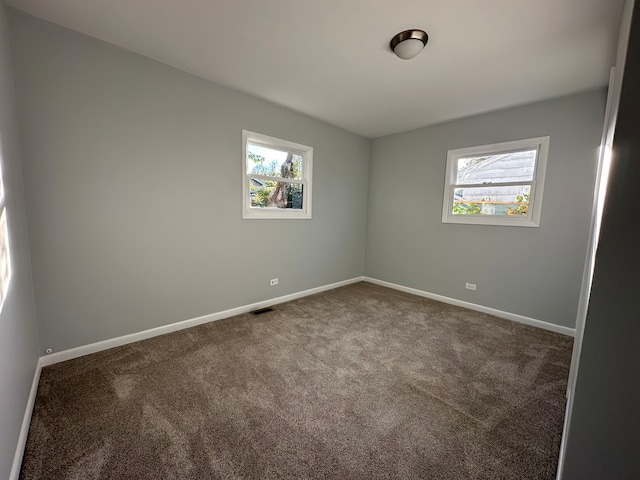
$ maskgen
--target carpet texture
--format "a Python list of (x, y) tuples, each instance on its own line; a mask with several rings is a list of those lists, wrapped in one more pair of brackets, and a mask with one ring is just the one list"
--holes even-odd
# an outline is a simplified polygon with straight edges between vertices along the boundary
[(258, 316), (247, 314), (131, 344), (43, 368), (20, 479), (238, 479), (254, 478), (409, 479), (555, 479), (565, 404), (565, 394), (572, 343), (568, 337), (367, 283), (359, 283), (275, 306), (275, 311)]

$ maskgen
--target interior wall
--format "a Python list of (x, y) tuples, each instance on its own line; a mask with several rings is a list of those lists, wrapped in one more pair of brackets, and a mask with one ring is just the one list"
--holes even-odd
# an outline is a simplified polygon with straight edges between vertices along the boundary
[[(156, 327), (356, 277), (363, 275), (369, 140), (270, 103), (209, 82), (131, 52), (12, 10), (10, 20), (26, 201), (31, 237), (31, 251), (41, 347), (58, 351)], [(241, 200), (241, 129), (246, 129), (314, 147), (313, 219), (309, 220), (243, 220)], [(279, 277), (279, 286), (269, 288), (269, 278)]]
[(5, 7), (4, 3), (0, 1), (0, 162), (5, 193), (12, 271), (12, 276), (4, 305), (0, 314), (0, 478), (9, 478), (21, 427), (39, 355), (31, 279), (26, 223), (16, 128), (9, 46), (9, 38)]
[[(567, 327), (574, 328), (580, 287), (586, 252), (599, 143), (602, 131), (606, 94), (604, 89), (466, 118), (435, 126), (373, 139), (371, 149), (365, 275), (378, 279)], [(540, 226), (536, 228), (448, 224), (441, 221), (447, 150), (550, 135), (550, 143)], [(465, 290), (465, 282), (477, 284), (477, 291)]]
[(571, 413), (567, 426), (568, 434), (562, 480), (578, 480), (590, 478), (623, 479), (637, 478), (640, 470), (640, 384), (639, 380), (640, 364), (640, 296), (640, 254), (638, 248), (640, 241), (640, 231), (634, 222), (640, 221), (640, 211), (635, 207), (640, 201), (638, 182), (640, 175), (640, 92), (640, 3), (635, 2), (633, 12), (618, 113), (613, 142), (611, 167), (603, 213), (592, 286)]

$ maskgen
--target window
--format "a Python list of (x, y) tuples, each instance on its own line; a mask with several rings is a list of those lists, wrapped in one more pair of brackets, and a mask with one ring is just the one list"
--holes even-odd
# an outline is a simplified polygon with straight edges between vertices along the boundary
[(5, 198), (1, 172), (0, 173), (0, 310), (1, 310), (6, 298), (11, 277), (11, 266), (9, 246), (9, 238), (7, 224), (7, 214), (5, 204)]
[(313, 148), (303, 145), (248, 131), (243, 129), (243, 219), (307, 219), (311, 218), (312, 166)]
[(549, 136), (453, 150), (448, 151), (442, 217), (443, 223), (453, 223), (537, 227), (539, 223)]

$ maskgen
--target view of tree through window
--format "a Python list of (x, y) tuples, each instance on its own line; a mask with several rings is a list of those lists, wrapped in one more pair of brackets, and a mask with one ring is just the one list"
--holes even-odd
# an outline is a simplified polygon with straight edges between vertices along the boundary
[(247, 130), (243, 130), (243, 153), (242, 157), (243, 173), (242, 185), (243, 219), (312, 219), (312, 197), (313, 147)]
[(283, 208), (302, 209), (303, 187), (302, 183), (286, 180), (302, 180), (302, 156), (292, 153), (252, 144), (247, 145), (247, 172), (250, 176), (251, 181), (250, 188), (250, 201), (251, 207), (260, 207)]

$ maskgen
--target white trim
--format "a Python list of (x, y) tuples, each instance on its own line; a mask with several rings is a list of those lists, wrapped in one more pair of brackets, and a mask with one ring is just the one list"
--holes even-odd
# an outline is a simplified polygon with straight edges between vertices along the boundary
[(564, 424), (563, 434), (561, 438), (561, 443), (559, 453), (558, 468), (556, 474), (556, 480), (561, 480), (563, 471), (566, 449), (566, 445), (567, 437), (565, 433), (567, 430), (567, 426), (570, 415), (571, 408), (572, 402), (572, 394), (568, 389), (567, 394), (567, 399), (565, 407), (565, 411)]
[(251, 179), (255, 179), (271, 181), (276, 181), (282, 183), (290, 183), (306, 185), (306, 180), (302, 179), (288, 178), (276, 177), (264, 175), (251, 174), (247, 176)]
[(622, 85), (634, 5), (634, 0), (627, 0), (624, 6), (619, 35), (616, 63), (611, 69), (603, 129), (598, 160), (592, 209), (589, 242), (585, 262), (576, 324), (577, 332), (568, 384), (568, 390), (573, 390), (576, 382), (583, 335), (585, 327), (600, 231), (600, 227), (607, 189), (607, 184), (615, 131), (617, 120)]
[(611, 158), (611, 151), (620, 97), (622, 79), (621, 76), (622, 70), (611, 67), (609, 85), (604, 120), (604, 125), (598, 158), (591, 217), (589, 240), (585, 260), (576, 320), (576, 339), (573, 350), (567, 389), (567, 398), (575, 386), (584, 330), (585, 326), (595, 265), (602, 215), (606, 194), (606, 189)]
[(215, 321), (249, 312), (258, 309), (290, 301), (307, 296), (337, 288), (361, 281), (363, 276), (350, 279), (274, 298), (187, 320), (182, 321), (159, 327), (94, 343), (50, 354), (40, 358), (43, 367), (101, 351), (139, 341)]
[(516, 314), (499, 310), (492, 308), (428, 292), (364, 276), (363, 280), (367, 282), (390, 288), (445, 303), (462, 307), (496, 316), (502, 318), (543, 329), (570, 336), (575, 336), (575, 329)]
[(589, 240), (585, 261), (576, 322), (576, 335), (569, 374), (567, 390), (567, 404), (558, 463), (557, 480), (563, 479), (566, 445), (569, 435), (573, 406), (573, 402), (579, 367), (583, 338), (585, 329), (600, 232), (600, 227), (607, 189), (608, 171), (610, 162), (619, 107), (630, 33), (634, 8), (634, 0), (626, 0), (624, 6), (620, 24), (615, 67), (611, 69), (603, 129), (598, 160), (591, 217)]
[[(1, 312), (8, 294), (8, 291), (11, 284), (12, 274), (12, 264), (10, 242), (10, 237), (8, 229), (8, 219), (9, 213), (6, 205), (1, 205), (0, 222), (0, 312)], [(0, 188), (1, 186), (2, 179), (0, 177)], [(6, 270), (6, 278), (4, 274)], [(5, 255), (2, 254), (4, 250)]]
[(242, 314), (261, 308), (286, 302), (363, 281), (438, 301), (494, 315), (498, 317), (571, 336), (575, 336), (575, 329), (556, 325), (535, 319), (431, 293), (365, 276), (361, 276), (338, 282), (235, 308), (163, 326), (50, 354), (39, 358), (26, 408), (10, 475), (9, 480), (18, 480), (42, 368), (58, 363), (101, 351), (173, 332)]
[[(447, 156), (442, 215), (442, 223), (457, 224), (469, 224), (503, 226), (539, 227), (540, 217), (550, 137), (548, 136), (539, 137), (449, 150)], [(537, 151), (534, 168), (533, 180), (524, 182), (496, 182), (490, 185), (495, 187), (517, 185), (531, 185), (528, 216), (486, 215), (479, 214), (465, 215), (457, 215), (452, 213), (455, 188), (463, 186), (469, 188), (478, 187), (475, 184), (456, 185), (457, 159), (471, 156), (494, 155), (505, 153), (512, 153), (533, 149)], [(479, 186), (488, 186), (483, 184)]]
[[(242, 129), (242, 202), (243, 208), (242, 219), (312, 219), (312, 192), (313, 160), (313, 147)], [(248, 143), (286, 152), (290, 152), (302, 156), (302, 179), (289, 179), (259, 175), (250, 175), (247, 171)], [(267, 179), (284, 183), (295, 183), (303, 185), (302, 204), (302, 209), (266, 208), (259, 208), (251, 207), (249, 196), (251, 178)]]
[(21, 428), (19, 435), (13, 462), (9, 477), (9, 480), (18, 480), (22, 464), (23, 457), (28, 435), (31, 420), (39, 383), (40, 376), (43, 365), (41, 357), (37, 362), (33, 380), (25, 411)]

